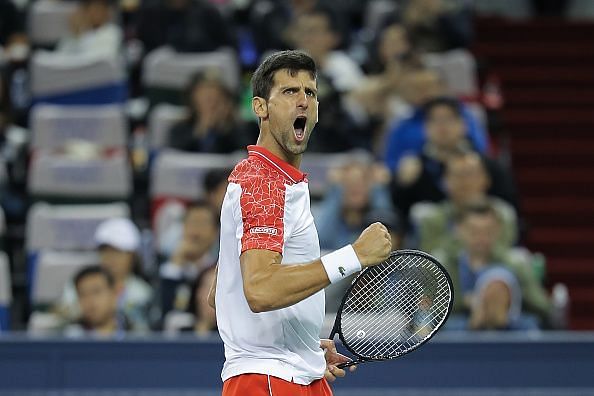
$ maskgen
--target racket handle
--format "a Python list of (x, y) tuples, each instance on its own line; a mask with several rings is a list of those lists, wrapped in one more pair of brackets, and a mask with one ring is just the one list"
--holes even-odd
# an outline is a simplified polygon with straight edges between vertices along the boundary
[(338, 368), (343, 369), (361, 363), (359, 360), (351, 360), (351, 361), (343, 363), (337, 365)]

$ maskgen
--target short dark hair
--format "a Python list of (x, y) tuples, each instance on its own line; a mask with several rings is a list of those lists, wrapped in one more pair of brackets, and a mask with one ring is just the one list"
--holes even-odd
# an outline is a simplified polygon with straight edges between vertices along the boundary
[(461, 103), (457, 99), (449, 97), (438, 97), (427, 102), (423, 107), (423, 117), (426, 121), (429, 118), (430, 114), (435, 108), (440, 106), (447, 107), (459, 118), (463, 118), (463, 109)]
[(203, 181), (203, 185), (206, 192), (209, 193), (215, 190), (222, 182), (226, 182), (229, 176), (233, 169), (227, 168), (217, 168), (208, 171), (205, 175)]
[(115, 285), (115, 281), (112, 274), (102, 267), (98, 265), (93, 265), (91, 266), (85, 267), (76, 274), (74, 278), (74, 284), (77, 290), (80, 283), (86, 278), (90, 276), (97, 275), (103, 276), (107, 283), (109, 288), (113, 289)]
[(252, 89), (254, 97), (260, 97), (269, 100), (270, 92), (274, 84), (274, 75), (276, 71), (283, 69), (287, 69), (292, 76), (302, 70), (308, 71), (313, 79), (317, 79), (317, 69), (314, 61), (309, 55), (302, 51), (296, 50), (287, 50), (274, 53), (266, 58), (255, 71), (252, 77)]
[(455, 220), (456, 223), (459, 224), (463, 223), (467, 218), (473, 215), (486, 216), (484, 215), (493, 216), (498, 222), (501, 220), (499, 215), (492, 204), (487, 201), (483, 202), (472, 204), (465, 207), (456, 215)]

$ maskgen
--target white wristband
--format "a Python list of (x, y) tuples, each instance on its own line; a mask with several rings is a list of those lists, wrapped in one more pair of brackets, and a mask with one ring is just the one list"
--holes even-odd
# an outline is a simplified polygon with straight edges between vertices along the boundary
[(361, 264), (351, 244), (321, 257), (321, 260), (325, 270), (331, 283), (334, 283), (343, 279), (354, 273), (359, 272), (362, 268)]

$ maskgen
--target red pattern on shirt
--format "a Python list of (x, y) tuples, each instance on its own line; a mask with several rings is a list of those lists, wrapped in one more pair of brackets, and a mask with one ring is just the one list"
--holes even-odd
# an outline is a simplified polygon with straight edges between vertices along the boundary
[(242, 213), (243, 227), (242, 245), (241, 252), (252, 249), (264, 249), (274, 251), (282, 254), (284, 238), (284, 210), (286, 186), (287, 179), (284, 175), (257, 158), (250, 157), (237, 165), (229, 178), (229, 182), (239, 184), (242, 191), (240, 199), (240, 205)]

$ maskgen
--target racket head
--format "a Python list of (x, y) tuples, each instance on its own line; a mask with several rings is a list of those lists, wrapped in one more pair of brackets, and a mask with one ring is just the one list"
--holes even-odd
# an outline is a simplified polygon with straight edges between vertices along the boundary
[[(415, 350), (431, 339), (448, 319), (452, 309), (454, 298), (453, 283), (445, 268), (436, 258), (424, 252), (416, 250), (399, 250), (391, 253), (385, 261), (375, 266), (367, 268), (357, 276), (345, 293), (337, 314), (331, 338), (337, 333), (341, 341), (348, 351), (357, 357), (356, 362), (379, 361), (397, 358)], [(433, 317), (430, 321), (431, 326), (422, 331), (420, 335), (416, 332), (409, 336), (405, 344), (400, 347), (395, 336), (410, 333), (414, 328), (407, 330), (408, 325), (419, 325), (414, 316), (420, 313), (427, 313), (427, 309), (434, 306), (438, 312), (429, 311)], [(375, 297), (374, 286), (382, 285), (391, 292), (396, 292), (398, 297), (412, 298), (410, 302), (403, 304), (404, 314), (395, 309), (396, 299), (383, 296), (390, 304), (370, 300)], [(367, 324), (355, 316), (362, 313), (369, 316), (371, 320)], [(394, 332), (393, 325), (403, 327)], [(383, 333), (391, 331), (391, 335), (386, 338)]]

